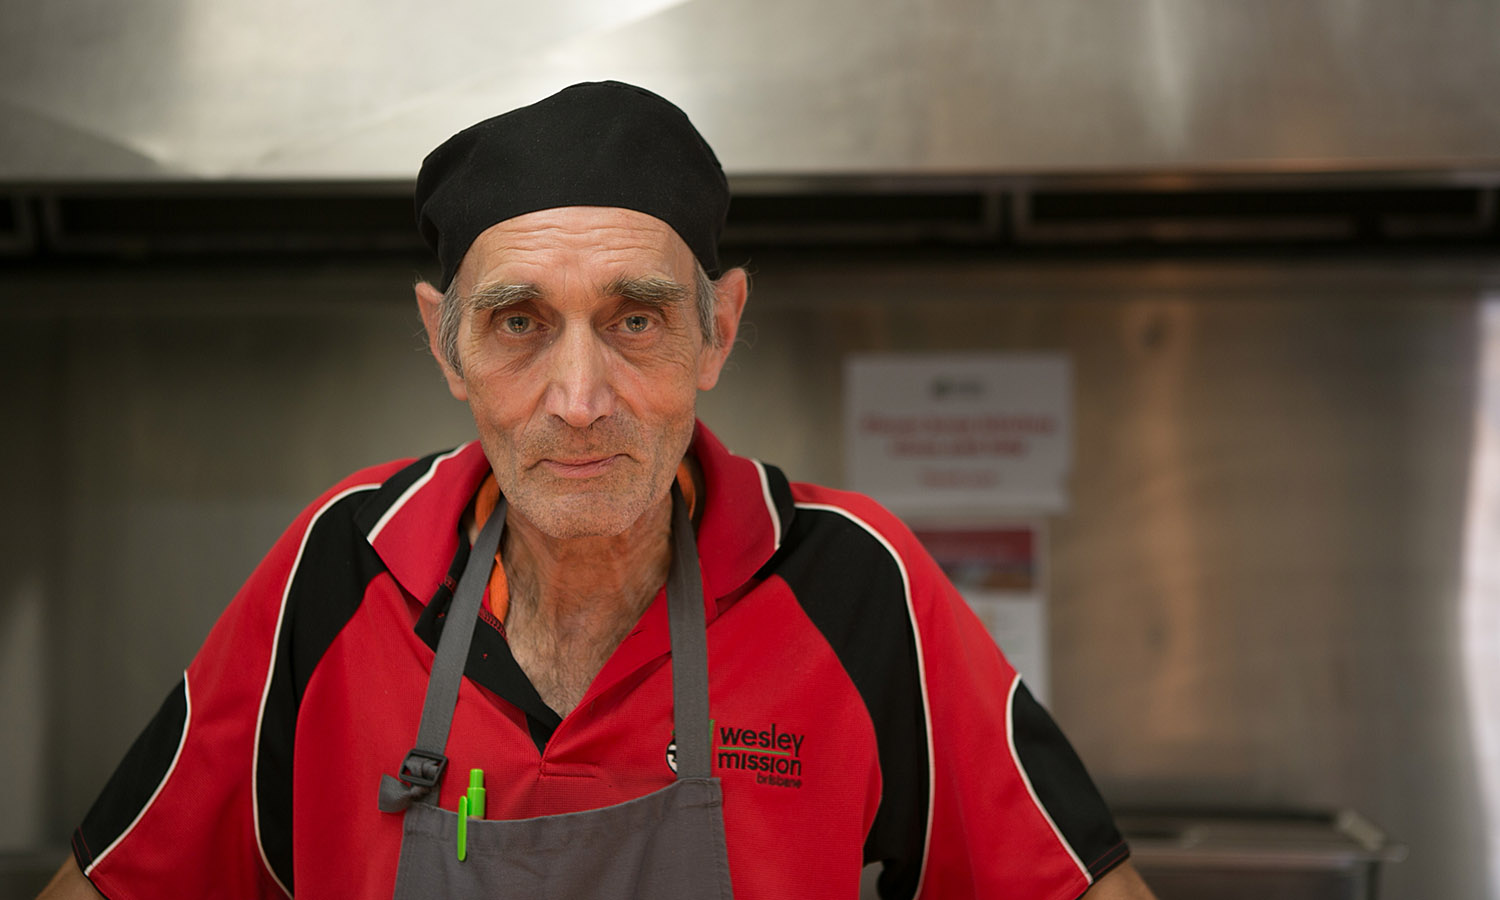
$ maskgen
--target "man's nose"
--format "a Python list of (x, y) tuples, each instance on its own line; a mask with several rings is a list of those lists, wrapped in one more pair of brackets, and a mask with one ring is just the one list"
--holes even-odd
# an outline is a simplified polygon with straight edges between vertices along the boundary
[(548, 413), (563, 420), (572, 427), (584, 428), (613, 412), (614, 393), (608, 377), (607, 349), (591, 327), (568, 324), (553, 347), (551, 371), (546, 400)]

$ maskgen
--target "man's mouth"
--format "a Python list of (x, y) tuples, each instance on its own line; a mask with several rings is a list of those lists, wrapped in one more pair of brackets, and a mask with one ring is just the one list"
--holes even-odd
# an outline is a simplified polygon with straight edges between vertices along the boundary
[(543, 458), (537, 466), (556, 476), (566, 478), (584, 478), (593, 477), (607, 472), (623, 458), (623, 454), (611, 454), (599, 456), (552, 458)]

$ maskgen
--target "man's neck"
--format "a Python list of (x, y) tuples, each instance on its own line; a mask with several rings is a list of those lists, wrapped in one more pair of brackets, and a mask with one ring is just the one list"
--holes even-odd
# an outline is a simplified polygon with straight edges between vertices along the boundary
[(512, 654), (548, 706), (564, 716), (575, 708), (610, 655), (634, 626), (665, 580), (671, 560), (671, 498), (666, 496), (620, 536), (559, 540), (544, 534), (514, 512), (508, 517), (503, 556), (510, 596), (505, 625)]
[(671, 498), (667, 496), (645, 512), (627, 531), (617, 536), (558, 539), (545, 534), (513, 510), (509, 516), (501, 555), (511, 590), (511, 610), (520, 602), (534, 607), (537, 615), (554, 622), (599, 613), (608, 614), (617, 608), (648, 602), (665, 580), (671, 557)]

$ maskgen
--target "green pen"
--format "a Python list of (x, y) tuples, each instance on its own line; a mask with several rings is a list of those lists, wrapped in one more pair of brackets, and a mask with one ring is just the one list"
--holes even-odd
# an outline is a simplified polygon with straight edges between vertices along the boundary
[(483, 819), (485, 815), (485, 799), (486, 793), (484, 785), (484, 773), (482, 769), (475, 768), (470, 771), (470, 781), (467, 795), (469, 814), (477, 818)]
[(469, 812), (468, 796), (461, 796), (458, 801), (457, 838), (457, 859), (463, 862), (466, 858), (467, 819)]
[(462, 861), (466, 860), (467, 846), (467, 819), (471, 816), (482, 819), (485, 813), (485, 799), (484, 774), (482, 769), (471, 769), (469, 787), (467, 793), (458, 799), (457, 843), (457, 860)]

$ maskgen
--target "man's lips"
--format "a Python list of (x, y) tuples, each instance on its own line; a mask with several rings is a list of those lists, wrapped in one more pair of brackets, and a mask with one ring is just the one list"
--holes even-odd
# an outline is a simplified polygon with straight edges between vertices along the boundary
[(539, 467), (555, 475), (566, 478), (586, 478), (602, 474), (610, 469), (622, 458), (624, 454), (609, 454), (611, 455), (570, 458), (544, 458), (538, 463)]

